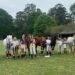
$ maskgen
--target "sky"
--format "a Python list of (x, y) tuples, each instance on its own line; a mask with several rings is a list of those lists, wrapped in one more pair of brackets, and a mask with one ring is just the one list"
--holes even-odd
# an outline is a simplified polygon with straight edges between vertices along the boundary
[(19, 11), (23, 11), (23, 9), (24, 9), (26, 4), (32, 3), (36, 5), (37, 8), (39, 8), (44, 12), (48, 12), (49, 9), (53, 7), (57, 4), (60, 3), (64, 5), (67, 9), (69, 11), (70, 6), (74, 3), (75, 3), (75, 0), (0, 0), (0, 8), (3, 8), (5, 10), (11, 15), (15, 18), (17, 12)]

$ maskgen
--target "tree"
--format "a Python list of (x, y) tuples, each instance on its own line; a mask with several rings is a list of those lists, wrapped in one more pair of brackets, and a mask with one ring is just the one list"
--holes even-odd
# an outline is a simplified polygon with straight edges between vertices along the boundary
[(27, 30), (29, 34), (33, 34), (34, 30), (34, 26), (35, 22), (39, 15), (43, 14), (42, 13), (40, 9), (37, 9), (37, 10), (33, 12), (28, 16), (28, 20), (27, 24), (28, 26), (28, 30)]
[(51, 8), (48, 13), (48, 15), (53, 17), (58, 25), (61, 25), (66, 23), (66, 14), (67, 12), (65, 7), (61, 4), (57, 4), (57, 5), (54, 6), (56, 7)]
[(71, 5), (70, 10), (72, 15), (72, 19), (75, 23), (75, 3)]
[(55, 23), (53, 19), (46, 14), (41, 14), (37, 19), (34, 26), (34, 34), (38, 36), (40, 36), (50, 34), (50, 27), (55, 25)]
[(0, 38), (4, 38), (6, 35), (14, 33), (13, 32), (13, 21), (12, 16), (8, 14), (5, 10), (0, 8), (0, 35), (1, 37)]
[(20, 12), (17, 12), (16, 16), (16, 20), (15, 21), (16, 25), (15, 29), (17, 29), (16, 35), (17, 34), (19, 34), (18, 37), (20, 34), (21, 36), (25, 28), (26, 31), (26, 27), (24, 27), (28, 24), (26, 24), (27, 20), (25, 19), (28, 17), (26, 17), (24, 12), (22, 11), (18, 11)]
[(19, 11), (16, 15), (16, 24), (17, 26), (16, 27), (18, 31), (17, 34), (18, 32), (21, 36), (22, 33), (29, 34), (33, 34), (34, 29), (34, 25), (35, 21), (40, 14), (42, 13), (40, 9), (36, 9), (36, 6), (33, 4), (27, 4), (24, 10), (23, 11)]
[(32, 4), (27, 4), (25, 7), (24, 12), (27, 16), (28, 15), (33, 12), (36, 11), (36, 5), (35, 5), (31, 3)]

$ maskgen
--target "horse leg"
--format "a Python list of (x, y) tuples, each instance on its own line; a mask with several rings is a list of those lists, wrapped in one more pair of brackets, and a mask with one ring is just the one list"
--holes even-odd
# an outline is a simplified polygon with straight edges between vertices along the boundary
[(54, 50), (55, 46), (51, 46), (52, 54), (54, 54)]
[(72, 46), (73, 45), (69, 44), (69, 47), (72, 53)]
[(36, 55), (37, 53), (37, 45), (35, 46), (36, 50)]
[(75, 44), (74, 46), (74, 53), (75, 51)]
[(44, 48), (41, 44), (41, 54), (43, 54), (44, 50)]
[(30, 49), (28, 45), (28, 53), (30, 57)]

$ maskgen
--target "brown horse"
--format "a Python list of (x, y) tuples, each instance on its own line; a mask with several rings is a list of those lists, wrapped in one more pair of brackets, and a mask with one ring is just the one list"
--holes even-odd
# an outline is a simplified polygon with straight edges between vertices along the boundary
[(45, 37), (35, 37), (36, 45), (36, 50), (37, 52), (37, 47), (40, 46), (41, 46), (41, 54), (43, 54), (43, 52), (46, 47), (46, 41)]
[[(36, 53), (37, 51), (37, 47), (40, 46), (41, 46), (41, 55), (46, 47), (45, 41), (46, 41), (45, 37), (34, 37), (36, 42)], [(25, 39), (26, 41), (27, 46), (29, 55), (30, 55), (30, 48), (29, 50), (30, 44), (30, 39), (31, 41), (30, 36), (31, 35), (26, 35)]]

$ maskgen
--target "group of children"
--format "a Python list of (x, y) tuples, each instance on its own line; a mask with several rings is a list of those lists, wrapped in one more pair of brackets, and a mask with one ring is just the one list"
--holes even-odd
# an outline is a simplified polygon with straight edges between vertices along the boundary
[[(8, 45), (6, 46), (11, 46), (9, 47), (7, 47), (8, 51), (7, 49), (8, 53), (10, 50), (9, 51), (10, 47), (11, 47), (12, 51), (12, 53), (13, 57), (18, 56), (19, 57), (18, 53), (19, 55), (18, 51), (20, 47), (20, 51), (21, 57), (25, 57), (27, 50), (26, 52), (27, 48), (27, 43), (25, 39), (25, 35), (23, 34), (21, 39), (19, 41), (15, 38), (17, 37), (14, 37), (11, 43), (13, 45), (10, 45), (12, 46)], [(33, 58), (33, 55), (35, 58), (37, 54), (36, 49), (36, 41), (33, 35), (28, 38), (30, 38), (29, 45), (29, 50), (31, 58)], [(57, 41), (57, 44), (58, 54), (61, 54), (62, 50), (62, 46), (64, 50), (64, 53), (67, 53), (67, 39), (66, 38), (62, 39), (59, 37)], [(50, 56), (54, 53), (51, 46), (52, 40), (51, 42), (51, 37), (47, 37), (46, 42), (45, 40), (46, 44), (46, 55), (49, 56)], [(9, 42), (9, 44), (10, 44), (10, 43)]]
[(34, 38), (33, 35), (29, 36), (30, 40), (29, 41), (29, 45), (28, 44), (26, 38), (25, 40), (25, 36), (24, 33), (19, 41), (16, 37), (11, 37), (13, 36), (9, 35), (3, 40), (4, 46), (6, 50), (6, 57), (9, 58), (14, 57), (12, 58), (18, 57), (22, 57), (22, 58), (26, 56), (26, 54), (28, 46), (29, 46), (29, 52), (29, 53), (32, 59), (34, 55), (36, 58), (36, 49), (35, 45), (36, 43)]
[[(57, 43), (58, 54), (61, 54), (62, 50), (62, 47), (64, 49), (64, 53), (67, 53), (67, 39), (66, 38), (62, 39), (60, 37), (58, 38), (56, 43)], [(50, 57), (52, 53), (53, 55), (53, 51), (51, 45), (51, 38), (49, 36), (46, 40), (46, 49), (47, 55), (50, 54)]]

